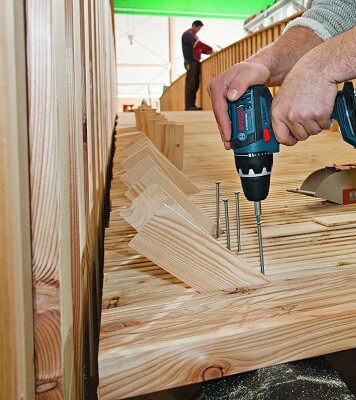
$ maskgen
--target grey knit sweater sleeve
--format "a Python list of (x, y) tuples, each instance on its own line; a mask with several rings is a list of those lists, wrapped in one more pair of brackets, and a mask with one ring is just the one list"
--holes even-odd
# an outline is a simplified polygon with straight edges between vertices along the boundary
[(295, 19), (286, 26), (285, 31), (295, 26), (303, 26), (311, 29), (324, 41), (345, 31), (355, 26), (356, 26), (356, 0), (309, 0), (307, 4), (307, 9), (301, 17)]

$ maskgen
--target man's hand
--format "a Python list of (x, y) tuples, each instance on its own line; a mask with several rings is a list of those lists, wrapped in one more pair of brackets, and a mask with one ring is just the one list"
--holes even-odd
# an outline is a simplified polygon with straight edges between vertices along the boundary
[(325, 128), (329, 128), (332, 122), (330, 117), (332, 113), (335, 100), (337, 93), (337, 84), (329, 79), (323, 72), (321, 66), (322, 62), (319, 58), (317, 52), (312, 51), (303, 56), (286, 77), (282, 85), (273, 100), (272, 105), (272, 125), (277, 140), (281, 143), (287, 145), (293, 145), (300, 141), (306, 140), (311, 135), (316, 135)]
[(246, 61), (236, 64), (221, 74), (214, 78), (208, 86), (208, 92), (211, 98), (214, 112), (223, 142), (226, 149), (230, 149), (231, 128), (227, 110), (228, 109), (226, 99), (235, 100), (242, 96), (250, 85), (262, 84), (273, 86), (279, 86), (283, 81), (285, 77), (303, 55), (323, 41), (311, 30), (301, 26), (291, 28), (273, 43), (267, 46), (252, 56)]
[(260, 84), (266, 84), (270, 77), (270, 70), (262, 64), (251, 62), (242, 62), (231, 67), (224, 72), (213, 79), (208, 86), (207, 89), (212, 102), (214, 113), (225, 149), (231, 149), (230, 141), (231, 135), (231, 127), (228, 113), (227, 98), (232, 101), (236, 100), (245, 93), (249, 86)]
[(280, 89), (272, 102), (272, 124), (277, 140), (281, 143), (288, 145), (293, 145), (299, 141), (307, 139), (310, 135), (314, 135), (331, 125), (331, 116), (337, 93), (337, 84), (356, 78), (356, 53), (355, 49), (356, 37), (356, 26), (316, 46), (298, 61), (286, 77)]

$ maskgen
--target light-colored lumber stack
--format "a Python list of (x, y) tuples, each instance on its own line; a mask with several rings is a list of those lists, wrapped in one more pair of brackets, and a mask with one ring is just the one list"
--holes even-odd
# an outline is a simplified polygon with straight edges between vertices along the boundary
[(120, 178), (134, 167), (125, 170), (122, 163), (128, 158), (128, 148), (131, 155), (138, 151), (132, 146), (143, 138), (142, 133), (120, 134), (120, 126), (117, 137), (117, 150), (114, 160), (114, 180), (112, 184), (112, 211), (105, 237), (105, 262), (101, 334), (99, 354), (100, 397), (105, 400), (130, 397), (285, 362), (356, 347), (356, 288), (355, 205), (344, 206), (328, 203), (320, 199), (289, 193), (285, 190), (298, 186), (311, 171), (334, 162), (340, 164), (354, 161), (354, 150), (343, 142), (338, 134), (327, 131), (291, 148), (284, 148), (275, 156), (270, 195), (262, 204), (266, 282), (239, 282), (234, 289), (222, 290), (222, 279), (231, 282), (232, 267), (253, 269), (260, 280), (258, 246), (253, 205), (240, 196), (242, 250), (238, 255), (233, 206), (230, 210), (231, 252), (226, 249), (226, 236), (223, 232), (217, 240), (213, 237), (214, 229), (203, 223), (207, 219), (215, 222), (215, 180), (221, 180), (221, 197), (230, 197), (232, 202), (234, 190), (241, 190), (231, 153), (223, 150), (212, 112), (165, 112), (167, 118), (184, 125), (185, 136), (184, 167), (181, 173), (192, 182), (199, 185), (200, 192), (187, 195), (162, 165), (146, 160), (152, 175), (128, 188)]
[(137, 129), (145, 134), (159, 151), (180, 170), (183, 168), (184, 126), (181, 124), (177, 124), (172, 121), (168, 121), (165, 116), (157, 112), (149, 106), (143, 105), (134, 110)]

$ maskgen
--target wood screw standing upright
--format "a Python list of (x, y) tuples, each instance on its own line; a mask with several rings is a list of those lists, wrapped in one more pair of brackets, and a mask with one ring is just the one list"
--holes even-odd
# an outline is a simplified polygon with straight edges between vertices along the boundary
[(261, 273), (264, 275), (265, 274), (264, 263), (263, 247), (262, 240), (262, 231), (261, 224), (262, 226), (261, 214), (262, 216), (261, 209), (261, 203), (260, 201), (256, 201), (255, 200), (254, 205), (256, 220), (259, 246), (260, 264)]
[(218, 238), (220, 234), (220, 185), (221, 181), (215, 181), (216, 197), (216, 238)]
[(240, 216), (239, 197), (239, 191), (235, 191), (235, 199), (236, 213), (237, 239), (237, 250), (240, 251), (241, 251), (241, 235)]
[(230, 233), (229, 222), (228, 205), (228, 198), (224, 198), (223, 200), (224, 204), (225, 214), (226, 230), (227, 242), (227, 247), (230, 251), (231, 250)]

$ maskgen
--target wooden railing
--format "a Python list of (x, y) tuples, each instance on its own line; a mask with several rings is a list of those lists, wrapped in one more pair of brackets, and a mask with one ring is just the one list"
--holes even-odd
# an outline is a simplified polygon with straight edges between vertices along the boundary
[[(246, 59), (268, 44), (273, 42), (280, 36), (288, 22), (301, 15), (301, 12), (267, 27), (255, 33), (249, 35), (213, 55), (201, 63), (201, 79), (200, 88), (197, 94), (197, 100), (196, 104), (206, 110), (212, 110), (210, 99), (207, 93), (206, 88), (212, 78), (216, 76), (231, 66)], [(160, 106), (162, 111), (179, 111), (184, 110), (184, 98), (185, 74), (183, 74), (164, 92), (160, 99)]]

